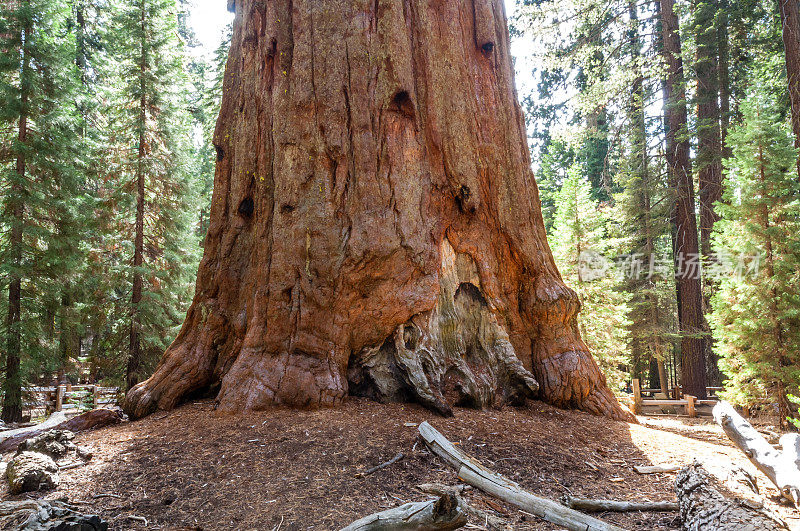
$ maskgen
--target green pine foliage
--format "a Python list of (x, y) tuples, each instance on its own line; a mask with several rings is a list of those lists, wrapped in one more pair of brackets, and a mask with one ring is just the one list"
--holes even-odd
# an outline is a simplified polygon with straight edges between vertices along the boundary
[[(113, 31), (115, 38), (109, 44), (114, 70), (109, 74), (107, 115), (110, 151), (107, 163), (108, 208), (116, 214), (109, 220), (112, 230), (107, 242), (110, 252), (106, 267), (117, 295), (111, 298), (113, 309), (107, 319), (100, 339), (106, 343), (106, 352), (118, 352), (117, 367), (130, 364), (131, 328), (138, 328), (137, 341), (141, 359), (135, 360), (135, 379), (144, 379), (176, 334), (193, 293), (193, 275), (199, 258), (199, 245), (194, 235), (198, 193), (191, 169), (191, 150), (192, 126), (187, 97), (190, 92), (184, 45), (178, 37), (178, 10), (175, 0), (138, 0), (114, 3)], [(143, 261), (141, 266), (134, 267), (139, 174), (144, 178)], [(132, 301), (129, 295), (138, 276), (143, 280), (142, 301)]]
[(555, 259), (565, 281), (578, 293), (582, 306), (579, 323), (582, 336), (613, 388), (620, 388), (624, 380), (623, 370), (628, 362), (626, 353), (627, 331), (627, 296), (619, 290), (620, 281), (606, 255), (610, 250), (613, 243), (606, 231), (607, 217), (591, 196), (591, 184), (582, 172), (582, 167), (577, 163), (571, 167), (557, 197), (557, 210), (553, 229), (549, 238)]
[[(183, 12), (175, 0), (112, 1), (108, 0), (20, 0), (0, 6), (0, 148), (0, 349), (3, 355), (3, 420), (18, 420), (22, 416), (22, 386), (90, 378), (121, 384), (127, 359), (133, 315), (139, 323), (143, 378), (175, 335), (192, 295), (194, 274), (199, 257), (200, 208), (210, 190), (213, 156), (206, 131), (216, 109), (207, 102), (215, 68), (200, 59), (188, 61), (184, 42), (190, 44)], [(133, 268), (138, 172), (145, 176), (142, 266)], [(143, 278), (143, 299), (135, 305), (130, 304), (134, 276)], [(206, 77), (194, 88), (189, 81), (196, 71)], [(207, 112), (202, 118), (193, 113), (197, 101)]]
[[(720, 274), (719, 289), (712, 299), (713, 311), (710, 317), (717, 351), (727, 376), (725, 398), (741, 405), (769, 404), (776, 407), (783, 423), (788, 416), (797, 417), (797, 407), (789, 402), (788, 394), (796, 394), (800, 380), (800, 224), (800, 190), (795, 165), (797, 157), (790, 131), (774, 99), (760, 87), (768, 87), (770, 82), (758, 83), (741, 106), (743, 121), (728, 137), (733, 156), (726, 161), (728, 175), (723, 202), (718, 205), (722, 218), (715, 227), (714, 245), (722, 263), (728, 263), (734, 270)], [(748, 257), (740, 264), (741, 256)]]
[[(0, 50), (14, 50), (0, 56), (0, 127), (3, 132), (0, 160), (1, 218), (3, 241), (0, 263), (3, 292), (7, 298), (6, 317), (2, 331), (5, 341), (6, 363), (3, 420), (19, 420), (21, 413), (21, 386), (31, 376), (59, 367), (57, 317), (63, 326), (72, 316), (57, 311), (64, 295), (62, 288), (74, 279), (87, 251), (83, 243), (86, 200), (82, 169), (85, 163), (76, 104), (78, 90), (74, 32), (69, 32), (71, 7), (64, 1), (24, 0), (11, 5), (0, 11)], [(20, 313), (10, 310), (20, 304)]]

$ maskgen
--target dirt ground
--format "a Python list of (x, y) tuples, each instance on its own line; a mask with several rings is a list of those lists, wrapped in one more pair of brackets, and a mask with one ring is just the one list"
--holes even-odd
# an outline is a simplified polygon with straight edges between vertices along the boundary
[[(454, 418), (443, 419), (413, 404), (381, 404), (354, 398), (339, 408), (315, 411), (276, 410), (232, 416), (216, 414), (210, 401), (191, 403), (171, 412), (159, 412), (143, 420), (78, 435), (76, 442), (93, 450), (94, 456), (88, 465), (63, 472), (61, 486), (46, 497), (65, 496), (88, 512), (102, 514), (114, 529), (291, 530), (310, 529), (335, 530), (369, 513), (429, 497), (414, 488), (424, 482), (458, 483), (456, 474), (419, 442), (415, 424), (426, 420), (467, 452), (537, 495), (558, 499), (564, 495), (625, 500), (673, 500), (674, 473), (638, 476), (632, 465), (686, 463), (696, 458), (713, 468), (733, 461), (755, 472), (742, 454), (728, 443), (720, 429), (709, 422), (647, 417), (640, 421), (657, 428), (610, 421), (579, 412), (560, 410), (535, 401), (522, 408), (485, 411), (457, 409)], [(466, 494), (471, 504), (507, 519), (515, 529), (558, 529), (542, 520), (472, 490)], [(605, 514), (597, 516), (631, 530), (678, 529), (677, 513)], [(778, 512), (793, 528), (800, 529), (800, 516), (790, 508), (776, 504), (777, 492), (763, 475), (756, 474), (769, 507)], [(392, 458), (401, 451), (406, 456), (396, 464), (360, 479), (353, 475)], [(479, 522), (470, 522), (471, 529), (482, 529)]]

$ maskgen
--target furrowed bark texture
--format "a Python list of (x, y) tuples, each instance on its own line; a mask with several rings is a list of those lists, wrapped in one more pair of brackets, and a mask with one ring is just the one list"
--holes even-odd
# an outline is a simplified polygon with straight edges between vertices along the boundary
[(282, 404), (307, 407), (336, 404), (348, 391), (387, 400), (410, 398), (445, 413), (456, 403), (480, 406), (494, 405), (539, 393), (550, 403), (626, 419), (576, 330), (579, 301), (561, 280), (547, 243), (536, 185), (531, 171), (523, 120), (515, 93), (503, 3), (498, 0), (236, 0), (234, 30), (215, 142), (218, 158), (209, 231), (198, 276), (196, 295), (182, 330), (152, 377), (129, 392), (125, 409), (135, 418), (168, 407), (197, 392), (216, 391), (220, 409), (233, 411)]
[[(792, 127), (795, 138), (795, 147), (800, 148), (800, 15), (797, 0), (779, 0), (778, 5), (780, 14), (789, 92), (791, 107), (791, 117)], [(800, 175), (800, 159), (798, 165), (798, 171)]]
[(704, 340), (705, 330), (702, 308), (702, 292), (700, 274), (698, 269), (699, 253), (697, 222), (695, 211), (695, 197), (690, 152), (690, 142), (684, 133), (687, 129), (687, 116), (685, 82), (684, 78), (678, 17), (674, 10), (674, 0), (660, 0), (662, 28), (663, 52), (667, 69), (665, 89), (666, 156), (670, 180), (675, 192), (675, 205), (672, 216), (673, 226), (673, 251), (676, 267), (676, 285), (679, 325), (681, 333), (681, 380), (684, 392), (705, 400), (707, 383)]

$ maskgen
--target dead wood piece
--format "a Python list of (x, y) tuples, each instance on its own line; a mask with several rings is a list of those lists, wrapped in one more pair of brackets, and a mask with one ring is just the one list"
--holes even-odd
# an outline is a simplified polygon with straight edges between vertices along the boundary
[(59, 471), (63, 471), (81, 467), (82, 466), (86, 465), (88, 463), (85, 461), (76, 461), (68, 463), (62, 465), (58, 465), (58, 467)]
[(422, 529), (429, 530), (449, 530), (461, 528), (467, 523), (467, 517), (463, 501), (460, 497), (450, 494), (446, 494), (437, 499), (420, 502), (407, 503), (398, 507), (369, 515), (345, 527), (340, 531), (414, 531)]
[(761, 508), (753, 507), (745, 501), (733, 498), (727, 498), (713, 486), (711, 477), (699, 463), (695, 462), (681, 470), (676, 479), (675, 488), (679, 503), (682, 525), (682, 529), (689, 531), (701, 530), (706, 531), (775, 531), (788, 529), (785, 523)]
[(16, 450), (22, 442), (53, 429), (67, 430), (77, 432), (100, 428), (121, 422), (122, 414), (120, 410), (103, 408), (99, 408), (82, 414), (67, 420), (63, 413), (54, 413), (43, 423), (33, 426), (25, 431), (14, 430), (15, 434), (8, 436), (9, 432), (0, 433), (0, 453)]
[(370, 475), (399, 461), (404, 458), (404, 454), (401, 452), (396, 455), (396, 456), (389, 460), (376, 466), (369, 469), (363, 472), (356, 473), (355, 476), (357, 478), (361, 478)]
[(116, 494), (110, 493), (101, 493), (93, 496), (94, 499), (98, 499), (108, 497), (113, 498), (120, 499), (123, 497), (121, 496)]
[[(11, 438), (22, 436), (36, 432), (43, 431), (47, 429), (55, 427), (68, 420), (63, 412), (55, 412), (48, 417), (48, 419), (41, 423), (26, 427), (0, 432), (0, 442), (3, 442)], [(27, 436), (22, 438), (23, 440), (28, 437)]]
[[(509, 523), (502, 519), (487, 512), (473, 506), (468, 503), (462, 498), (463, 505), (467, 513), (490, 530), (495, 531), (502, 531), (510, 528)], [(439, 496), (448, 495), (460, 496), (464, 492), (466, 485), (461, 485), (451, 486), (435, 483), (422, 484), (417, 485), (417, 489), (425, 493)]]
[(800, 434), (796, 433), (788, 433), (783, 435), (779, 439), (779, 443), (781, 446), (784, 459), (789, 462), (793, 462), (796, 468), (800, 469)]
[(144, 517), (136, 515), (129, 515), (125, 517), (130, 520), (141, 522), (146, 528), (148, 525), (148, 520)]
[(41, 490), (48, 490), (58, 487), (60, 480), (58, 473), (58, 467), (53, 459), (45, 454), (34, 452), (23, 452), (12, 459), (7, 465), (6, 472), (10, 492), (15, 495), (20, 493)]
[(458, 449), (439, 432), (425, 421), (418, 428), (421, 437), (429, 448), (458, 472), (459, 478), (468, 484), (532, 514), (573, 531), (621, 531), (622, 528), (568, 508), (548, 499), (538, 497), (524, 490), (516, 483), (486, 468), (480, 463)]
[(713, 408), (713, 415), (716, 422), (721, 425), (724, 431), (733, 442), (770, 481), (777, 486), (782, 495), (793, 502), (795, 506), (800, 507), (800, 470), (797, 465), (797, 451), (792, 449), (792, 441), (787, 437), (785, 452), (780, 452), (767, 442), (765, 438), (727, 402), (721, 401)]
[(30, 451), (42, 453), (51, 457), (56, 460), (64, 457), (68, 455), (77, 453), (77, 446), (73, 443), (74, 433), (67, 430), (53, 429), (31, 437), (22, 442), (17, 449), (18, 454), (24, 451)]
[(635, 466), (633, 467), (636, 472), (640, 474), (647, 474), (664, 473), (675, 472), (681, 469), (680, 465), (655, 465), (651, 466)]
[(84, 531), (108, 531), (108, 524), (96, 515), (85, 515), (74, 510), (68, 503), (58, 500), (23, 500), (21, 501), (12, 501), (0, 502), (0, 529), (17, 529), (21, 531), (40, 531), (58, 529), (72, 529)]
[(677, 502), (668, 501), (646, 502), (616, 501), (617, 500), (595, 499), (577, 498), (570, 496), (566, 496), (563, 500), (565, 505), (573, 509), (588, 512), (623, 512), (652, 511), (657, 512), (662, 511), (666, 512), (673, 511), (678, 511), (679, 507)]

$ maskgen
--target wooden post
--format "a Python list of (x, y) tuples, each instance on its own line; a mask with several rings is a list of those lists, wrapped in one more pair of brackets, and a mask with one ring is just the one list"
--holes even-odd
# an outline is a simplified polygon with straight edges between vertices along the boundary
[(641, 385), (639, 379), (633, 379), (632, 382), (633, 391), (634, 407), (634, 414), (641, 414), (642, 402)]
[(97, 409), (99, 404), (99, 386), (95, 385), (92, 386), (93, 402), (93, 409)]
[(686, 400), (686, 407), (685, 405), (686, 414), (690, 417), (697, 417), (696, 408), (696, 404), (697, 398), (692, 395), (687, 394), (683, 396)]
[(64, 386), (59, 385), (56, 389), (55, 411), (58, 412), (62, 411), (65, 388)]

